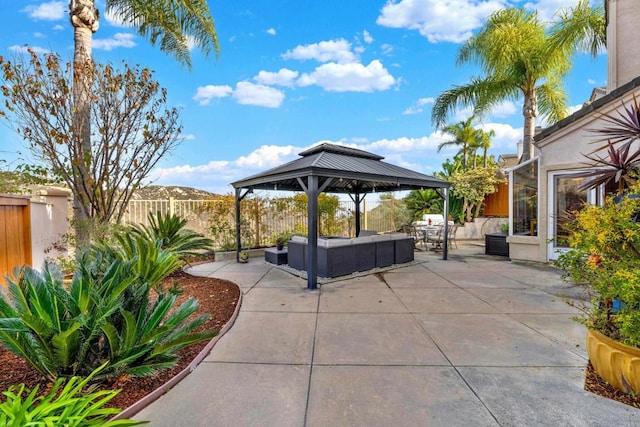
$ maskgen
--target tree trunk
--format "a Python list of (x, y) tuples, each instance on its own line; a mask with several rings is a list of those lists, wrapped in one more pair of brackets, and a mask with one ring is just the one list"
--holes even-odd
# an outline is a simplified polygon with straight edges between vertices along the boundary
[(462, 159), (462, 164), (463, 170), (466, 170), (467, 156), (467, 143), (463, 141), (463, 145), (462, 152), (463, 156)]
[(520, 163), (525, 162), (533, 157), (533, 147), (535, 128), (535, 119), (538, 114), (538, 106), (537, 97), (534, 92), (529, 94), (525, 94), (524, 100), (523, 111), (524, 120), (523, 151)]
[(73, 120), (74, 136), (73, 134), (74, 154), (71, 160), (71, 166), (74, 173), (74, 226), (76, 233), (77, 245), (80, 249), (89, 245), (89, 228), (88, 221), (93, 215), (89, 196), (94, 185), (91, 181), (90, 166), (92, 161), (91, 156), (91, 121), (90, 110), (91, 106), (92, 60), (92, 35), (98, 28), (98, 13), (93, 0), (70, 0), (69, 6), (70, 12), (70, 20), (74, 28), (74, 80), (73, 85), (75, 109)]

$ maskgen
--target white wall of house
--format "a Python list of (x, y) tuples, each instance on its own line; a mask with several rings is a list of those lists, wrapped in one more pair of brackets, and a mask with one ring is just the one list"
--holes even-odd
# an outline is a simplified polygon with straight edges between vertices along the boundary
[(39, 190), (31, 200), (31, 225), (32, 247), (32, 266), (37, 269), (41, 268), (46, 258), (54, 258), (58, 256), (66, 256), (67, 252), (63, 249), (62, 238), (68, 231), (68, 211), (70, 192), (65, 190), (53, 189)]

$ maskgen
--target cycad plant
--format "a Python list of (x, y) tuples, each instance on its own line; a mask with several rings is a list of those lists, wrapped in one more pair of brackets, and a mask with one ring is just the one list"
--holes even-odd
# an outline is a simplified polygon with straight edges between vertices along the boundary
[[(22, 269), (8, 284), (0, 299), (0, 342), (9, 350), (25, 359), (39, 372), (52, 381), (61, 376), (86, 376), (107, 360), (107, 365), (98, 376), (146, 375), (174, 365), (178, 360), (177, 351), (186, 346), (215, 336), (217, 331), (191, 332), (209, 318), (208, 314), (192, 318), (198, 307), (197, 301), (191, 298), (175, 309), (176, 294), (159, 290), (156, 298), (150, 298), (151, 285), (136, 272), (137, 257), (127, 260), (117, 259), (95, 250), (84, 255), (69, 287), (65, 286), (60, 268), (53, 263), (45, 263), (42, 273), (28, 267)], [(156, 268), (163, 270), (163, 262), (158, 262)]]
[(164, 215), (159, 211), (154, 215), (150, 212), (148, 216), (149, 226), (141, 225), (132, 225), (130, 230), (133, 234), (147, 238), (147, 239), (159, 241), (161, 249), (166, 249), (174, 253), (181, 258), (193, 255), (197, 255), (204, 251), (213, 251), (213, 241), (194, 231), (186, 228), (187, 220), (183, 219), (176, 215), (168, 214)]

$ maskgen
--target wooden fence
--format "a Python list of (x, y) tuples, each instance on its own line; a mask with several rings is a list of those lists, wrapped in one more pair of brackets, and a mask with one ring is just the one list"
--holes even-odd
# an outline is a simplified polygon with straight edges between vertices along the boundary
[(483, 216), (488, 217), (508, 217), (509, 213), (509, 187), (508, 183), (502, 183), (498, 185), (498, 190), (494, 193), (490, 194), (485, 198), (483, 211)]
[(5, 275), (10, 274), (14, 267), (32, 263), (31, 232), (30, 207), (29, 197), (12, 195), (0, 194), (0, 284), (4, 284), (4, 279)]

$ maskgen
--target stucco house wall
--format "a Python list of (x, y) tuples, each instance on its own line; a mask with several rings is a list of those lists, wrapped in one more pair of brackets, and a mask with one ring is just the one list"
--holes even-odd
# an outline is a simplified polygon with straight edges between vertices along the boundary
[[(550, 176), (557, 172), (582, 171), (589, 168), (589, 162), (584, 155), (591, 153), (598, 147), (602, 145), (602, 136), (597, 134), (594, 130), (609, 125), (601, 119), (604, 115), (619, 116), (624, 110), (623, 105), (634, 102), (634, 96), (640, 101), (640, 77), (595, 102), (584, 107), (573, 115), (551, 127), (546, 129), (536, 137), (536, 142), (539, 152), (539, 158), (538, 236), (510, 236), (508, 240), (510, 247), (510, 257), (513, 259), (545, 262), (549, 261), (548, 245), (551, 234), (551, 207), (549, 203), (549, 197), (553, 189), (549, 187)], [(600, 145), (594, 142), (601, 140)], [(606, 154), (601, 152), (601, 157)]]
[(607, 0), (606, 3), (608, 24), (607, 29), (608, 81), (608, 91), (611, 91), (627, 83), (640, 75), (640, 44), (635, 36), (637, 32), (637, 26), (640, 21), (640, 9), (638, 0)]

